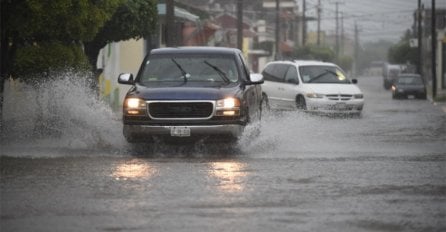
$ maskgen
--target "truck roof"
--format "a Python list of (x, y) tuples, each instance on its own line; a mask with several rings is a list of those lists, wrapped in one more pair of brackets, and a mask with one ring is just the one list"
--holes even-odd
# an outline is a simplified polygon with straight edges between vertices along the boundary
[(153, 49), (150, 54), (152, 55), (165, 54), (229, 54), (238, 54), (242, 52), (238, 49), (234, 48), (220, 47), (166, 47), (168, 48), (163, 48)]

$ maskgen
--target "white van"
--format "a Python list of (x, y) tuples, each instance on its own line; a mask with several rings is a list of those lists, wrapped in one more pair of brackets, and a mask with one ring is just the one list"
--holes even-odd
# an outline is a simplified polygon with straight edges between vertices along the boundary
[(264, 80), (262, 87), (263, 95), (262, 108), (283, 109), (299, 109), (307, 111), (311, 111), (327, 113), (336, 113), (361, 114), (364, 103), (364, 99), (363, 94), (356, 84), (358, 80), (354, 79), (350, 80), (342, 69), (338, 66), (332, 63), (313, 61), (275, 61), (267, 64), (262, 73)]

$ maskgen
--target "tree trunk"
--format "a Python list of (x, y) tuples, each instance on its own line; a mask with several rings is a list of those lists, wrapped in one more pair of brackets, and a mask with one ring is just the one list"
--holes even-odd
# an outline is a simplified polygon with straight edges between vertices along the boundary
[(9, 61), (8, 57), (8, 53), (9, 43), (6, 23), (8, 14), (8, 1), (1, 1), (1, 5), (0, 28), (0, 65), (0, 137), (2, 137), (3, 131), (3, 109), (4, 87), (4, 83), (9, 72), (8, 61)]
[(99, 42), (94, 40), (90, 42), (85, 42), (84, 45), (85, 53), (88, 58), (90, 64), (92, 68), (93, 78), (92, 88), (96, 91), (98, 91), (98, 82), (99, 82), (98, 78), (101, 70), (98, 70), (96, 65), (98, 58), (99, 53), (102, 48), (106, 45), (106, 42)]
[(88, 58), (88, 59), (93, 71), (95, 72), (97, 68), (96, 65), (99, 52), (102, 47), (106, 45), (105, 44), (102, 46), (98, 43), (94, 41), (90, 42), (85, 42), (84, 45), (85, 53)]

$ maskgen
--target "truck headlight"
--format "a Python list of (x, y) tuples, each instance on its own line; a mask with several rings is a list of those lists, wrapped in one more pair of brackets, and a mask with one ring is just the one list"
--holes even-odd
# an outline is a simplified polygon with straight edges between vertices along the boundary
[(228, 98), (222, 99), (217, 101), (216, 104), (216, 115), (219, 116), (235, 116), (240, 115), (240, 100), (236, 98), (230, 97)]
[(142, 99), (136, 98), (126, 98), (124, 102), (124, 112), (129, 115), (137, 115), (144, 114), (146, 108), (146, 104)]

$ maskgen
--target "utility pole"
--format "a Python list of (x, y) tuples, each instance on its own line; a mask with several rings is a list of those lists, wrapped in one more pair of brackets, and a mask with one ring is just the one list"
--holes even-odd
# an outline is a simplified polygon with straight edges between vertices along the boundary
[(306, 15), (306, 0), (303, 0), (303, 10), (302, 15), (303, 19), (302, 32), (302, 45), (305, 46), (306, 42), (306, 38), (307, 30), (306, 26), (307, 22)]
[(277, 60), (280, 58), (281, 58), (280, 50), (279, 45), (280, 47), (280, 0), (276, 0), (276, 23), (275, 40), (275, 60)]
[(358, 73), (358, 61), (359, 55), (358, 57), (359, 51), (359, 32), (358, 27), (356, 21), (355, 21), (354, 38), (355, 38), (354, 49), (354, 75), (356, 76)]
[(344, 4), (340, 2), (336, 2), (334, 3), (336, 8), (335, 12), (336, 16), (336, 25), (335, 42), (336, 40), (335, 47), (335, 53), (337, 59), (339, 56), (340, 43), (339, 38), (339, 4)]
[(174, 0), (165, 0), (166, 10), (166, 19), (165, 17), (166, 25), (166, 33), (165, 31), (166, 45), (168, 47), (175, 47), (176, 45), (176, 39), (175, 34), (176, 36), (175, 28), (175, 24), (174, 5)]
[(343, 22), (344, 16), (343, 12), (339, 13), (341, 14), (341, 31), (340, 48), (340, 54), (343, 55), (344, 55), (344, 51), (345, 39), (344, 24), (344, 20)]
[(435, 0), (432, 0), (432, 4), (431, 21), (431, 35), (432, 55), (432, 88), (433, 100), (435, 100), (436, 96), (437, 87), (436, 72), (436, 38), (436, 17)]
[(424, 78), (425, 78), (422, 73), (423, 73), (423, 67), (422, 63), (423, 57), (422, 59), (423, 54), (422, 49), (422, 14), (423, 8), (422, 10), (421, 0), (418, 0), (417, 20), (417, 37), (418, 43), (417, 52), (418, 57), (417, 72)]
[(335, 42), (336, 42), (335, 45), (335, 54), (337, 59), (339, 56), (339, 13), (338, 8), (339, 2), (334, 3), (336, 4), (336, 8), (335, 12), (336, 16), (336, 25)]
[(237, 45), (238, 49), (243, 50), (243, 0), (237, 0)]
[(321, 31), (320, 29), (321, 13), (321, 4), (320, 0), (318, 0), (317, 13), (317, 46), (320, 46), (320, 35)]

